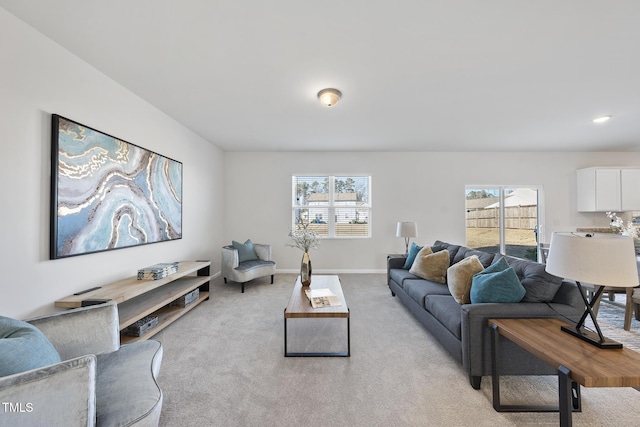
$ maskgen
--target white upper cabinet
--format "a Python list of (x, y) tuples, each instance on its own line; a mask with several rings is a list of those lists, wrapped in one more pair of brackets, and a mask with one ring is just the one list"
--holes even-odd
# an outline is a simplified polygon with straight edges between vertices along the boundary
[(619, 212), (640, 210), (640, 168), (597, 168), (577, 169), (577, 211), (582, 212), (604, 212), (608, 211)]
[(621, 169), (621, 211), (627, 211), (640, 210), (640, 169)]

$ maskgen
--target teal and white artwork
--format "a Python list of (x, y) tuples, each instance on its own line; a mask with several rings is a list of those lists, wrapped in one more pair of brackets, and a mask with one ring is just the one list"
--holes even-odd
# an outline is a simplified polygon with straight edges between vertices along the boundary
[(182, 163), (111, 136), (57, 115), (53, 115), (51, 250), (52, 259), (177, 239), (182, 238)]

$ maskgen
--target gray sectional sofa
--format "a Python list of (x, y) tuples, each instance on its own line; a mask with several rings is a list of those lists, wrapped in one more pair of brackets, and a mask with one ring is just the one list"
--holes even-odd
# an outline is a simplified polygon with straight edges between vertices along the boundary
[[(491, 335), (487, 319), (496, 318), (558, 318), (576, 323), (584, 311), (584, 304), (576, 284), (546, 273), (544, 265), (531, 261), (505, 256), (507, 262), (515, 271), (526, 291), (525, 297), (519, 303), (495, 303), (459, 304), (451, 294), (447, 285), (423, 279), (412, 274), (404, 267), (406, 256), (390, 255), (388, 259), (387, 271), (388, 285), (391, 291), (440, 343), (463, 367), (468, 374), (473, 388), (480, 389), (481, 377), (491, 375)], [(505, 339), (501, 345), (501, 374), (506, 375), (555, 375), (554, 369), (511, 342)], [(503, 255), (484, 252), (457, 245), (436, 241), (432, 247), (434, 251), (446, 249), (449, 253), (451, 265), (475, 254), (485, 268), (500, 259)]]

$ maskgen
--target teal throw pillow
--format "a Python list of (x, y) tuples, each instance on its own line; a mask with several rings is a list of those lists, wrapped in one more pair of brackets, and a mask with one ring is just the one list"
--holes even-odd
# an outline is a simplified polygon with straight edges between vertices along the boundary
[(56, 350), (43, 333), (34, 326), (26, 322), (6, 317), (0, 316), (0, 377), (6, 376), (39, 368), (60, 362), (60, 356)]
[(413, 264), (418, 253), (423, 247), (424, 246), (419, 246), (414, 242), (412, 242), (403, 268), (408, 270), (409, 269), (410, 269)]
[(497, 264), (496, 263), (479, 273), (473, 276), (470, 294), (470, 299), (472, 304), (481, 303), (507, 303), (520, 302), (525, 295), (526, 291), (512, 267), (508, 267), (500, 271), (494, 271), (502, 266), (498, 266), (492, 271), (487, 272), (490, 268)]
[(244, 244), (240, 243), (236, 241), (232, 241), (232, 247), (238, 251), (239, 261), (240, 262), (259, 259), (255, 251), (254, 245), (249, 238)]
[(510, 267), (505, 258), (501, 257), (484, 270), (481, 272), (484, 274), (492, 273), (497, 272), (503, 271), (509, 268), (511, 268)]

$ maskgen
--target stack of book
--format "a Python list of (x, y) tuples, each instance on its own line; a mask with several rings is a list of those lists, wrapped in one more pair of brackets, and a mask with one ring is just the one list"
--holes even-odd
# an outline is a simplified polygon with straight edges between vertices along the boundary
[(160, 263), (138, 270), (137, 277), (138, 280), (158, 280), (166, 277), (178, 271), (178, 262), (173, 262), (171, 263)]

